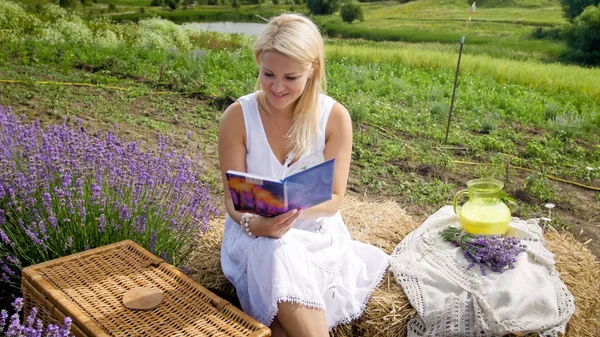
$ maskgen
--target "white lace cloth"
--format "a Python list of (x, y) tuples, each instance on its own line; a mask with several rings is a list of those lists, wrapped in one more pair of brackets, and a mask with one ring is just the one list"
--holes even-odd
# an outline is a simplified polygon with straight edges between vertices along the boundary
[(515, 268), (498, 273), (487, 269), (487, 276), (483, 276), (478, 265), (468, 269), (469, 263), (464, 257), (461, 249), (446, 241), (439, 235), (440, 231), (448, 226), (460, 226), (451, 206), (445, 206), (432, 215), (418, 228), (403, 239), (392, 254), (391, 269), (397, 281), (403, 288), (410, 302), (417, 311), (417, 316), (408, 323), (408, 337), (421, 336), (435, 337), (468, 336), (499, 336), (511, 333), (527, 333), (536, 332), (541, 336), (555, 336), (564, 332), (568, 321), (575, 310), (573, 296), (559, 277), (554, 265), (554, 255), (543, 246), (543, 235), (537, 219), (525, 221), (513, 217), (507, 235), (521, 239), (528, 246), (526, 253), (519, 254)]

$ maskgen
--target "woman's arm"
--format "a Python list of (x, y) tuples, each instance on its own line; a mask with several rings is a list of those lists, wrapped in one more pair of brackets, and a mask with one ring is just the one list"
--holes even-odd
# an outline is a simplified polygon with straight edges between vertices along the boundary
[(353, 135), (352, 134), (352, 123), (349, 113), (343, 105), (336, 103), (332, 108), (326, 128), (325, 140), (324, 159), (327, 160), (334, 158), (336, 159), (335, 164), (332, 199), (326, 202), (302, 211), (300, 218), (313, 218), (333, 215), (339, 210), (345, 194), (349, 172), (351, 159)]
[(226, 109), (220, 121), (218, 140), (218, 148), (220, 167), (224, 189), (224, 197), (226, 209), (231, 218), (239, 224), (242, 214), (235, 211), (229, 190), (226, 174), (227, 170), (233, 170), (243, 172), (247, 172), (246, 163), (246, 133), (243, 114), (241, 106), (239, 102), (235, 102)]
[[(246, 161), (246, 133), (244, 119), (241, 106), (239, 102), (235, 102), (226, 109), (222, 117), (220, 122), (218, 142), (218, 148), (220, 167), (224, 190), (224, 199), (227, 212), (232, 219), (239, 224), (243, 214), (235, 210), (229, 189), (226, 174), (227, 170), (233, 170), (243, 172), (247, 172)], [(298, 216), (303, 213), (296, 210), (292, 210), (288, 212), (272, 218), (266, 218), (258, 216), (251, 219), (248, 224), (251, 232), (256, 236), (282, 237), (292, 226)]]

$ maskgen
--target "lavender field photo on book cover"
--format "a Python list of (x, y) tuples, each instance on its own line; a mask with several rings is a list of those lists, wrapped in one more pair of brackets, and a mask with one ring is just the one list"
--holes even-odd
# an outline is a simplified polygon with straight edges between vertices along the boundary
[(278, 215), (287, 211), (284, 197), (283, 184), (266, 180), (263, 180), (262, 185), (249, 182), (244, 177), (230, 176), (228, 180), (231, 195), (233, 203), (238, 211), (243, 212), (248, 212), (268, 217), (272, 217)]

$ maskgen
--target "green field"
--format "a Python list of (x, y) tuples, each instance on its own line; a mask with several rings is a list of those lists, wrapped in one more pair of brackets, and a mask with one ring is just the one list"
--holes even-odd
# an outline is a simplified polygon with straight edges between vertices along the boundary
[[(473, 177), (492, 176), (507, 181), (506, 193), (518, 202), (510, 207), (517, 217), (542, 216), (544, 202), (558, 204), (554, 225), (563, 228), (586, 228), (600, 210), (600, 72), (599, 68), (586, 68), (554, 62), (565, 47), (559, 41), (534, 39), (530, 36), (536, 27), (555, 28), (565, 24), (557, 1), (507, 1), (505, 6), (490, 7), (480, 4), (472, 21), (466, 21), (469, 4), (465, 1), (437, 1), (423, 0), (401, 5), (395, 2), (364, 3), (365, 21), (346, 24), (337, 16), (313, 18), (327, 31), (341, 26), (326, 39), (328, 93), (347, 107), (354, 121), (354, 150), (349, 192), (375, 199), (396, 199), (419, 219), (450, 202), (454, 193)], [(206, 156), (207, 176), (215, 195), (223, 193), (216, 165), (215, 144), (219, 115), (231, 100), (252, 90), (257, 72), (250, 51), (251, 37), (182, 30), (158, 20), (135, 23), (117, 23), (104, 20), (87, 21), (68, 16), (61, 19), (47, 19), (47, 31), (29, 28), (5, 35), (0, 48), (0, 79), (23, 81), (19, 83), (0, 83), (0, 105), (10, 105), (29, 119), (40, 118), (45, 124), (79, 116), (90, 129), (105, 130), (116, 124), (128, 140), (145, 140), (152, 146), (157, 132), (171, 136), (175, 142), (182, 142), (187, 131), (194, 131), (194, 146)], [(460, 36), (466, 36), (447, 145), (444, 140), (458, 54)], [(165, 12), (177, 22), (187, 21), (207, 8)], [(337, 38), (352, 31), (369, 33), (370, 40)], [(261, 13), (278, 13), (290, 7), (264, 5)], [(42, 84), (37, 81), (97, 84), (97, 88), (62, 84)], [(211, 15), (232, 15), (232, 8), (214, 7)], [(142, 1), (115, 1), (118, 9), (123, 5), (141, 6)], [(66, 35), (66, 22), (75, 22), (77, 34)], [(257, 8), (247, 6), (239, 11), (253, 15)], [(392, 41), (376, 42), (382, 35)], [(126, 15), (139, 18), (138, 12)]]

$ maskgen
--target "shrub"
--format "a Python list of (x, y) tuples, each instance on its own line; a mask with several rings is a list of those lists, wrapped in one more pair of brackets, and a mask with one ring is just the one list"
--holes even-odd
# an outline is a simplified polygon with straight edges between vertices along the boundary
[(77, 0), (59, 0), (59, 6), (63, 8), (76, 8), (77, 4)]
[(435, 120), (443, 121), (446, 120), (449, 112), (448, 109), (449, 109), (447, 105), (438, 101), (431, 106), (429, 113), (430, 112), (431, 117)]
[(598, 5), (600, 2), (600, 0), (560, 0), (560, 3), (563, 8), (563, 12), (565, 17), (570, 21), (571, 21), (582, 13), (586, 7), (593, 5)]
[(575, 19), (573, 24), (565, 30), (564, 36), (567, 43), (573, 50), (565, 56), (569, 59), (581, 63), (591, 65), (600, 65), (600, 8), (597, 6), (589, 6)]
[(358, 20), (363, 21), (364, 19), (361, 6), (358, 4), (351, 3), (347, 3), (341, 6), (340, 14), (344, 22), (351, 23), (355, 20)]
[(550, 120), (554, 118), (559, 114), (560, 106), (554, 102), (550, 102), (544, 105), (544, 115), (546, 120)]
[(173, 22), (164, 19), (156, 18), (141, 20), (138, 24), (138, 31), (137, 40), (133, 43), (138, 46), (153, 49), (170, 49), (174, 48), (183, 51), (188, 51), (191, 49), (191, 45), (189, 37), (185, 30)]
[(481, 132), (485, 134), (489, 134), (492, 131), (496, 129), (500, 120), (500, 115), (496, 112), (488, 111), (490, 112), (485, 113), (481, 122)]
[(179, 6), (179, 0), (166, 0), (166, 4), (168, 5), (170, 9), (174, 10), (178, 8)]
[(533, 196), (537, 197), (541, 202), (548, 202), (555, 201), (557, 197), (556, 191), (554, 186), (549, 186), (547, 183), (548, 179), (542, 174), (532, 173), (525, 178), (524, 182), (524, 186), (526, 191)]
[(209, 199), (209, 186), (201, 181), (203, 171), (198, 157), (190, 158), (183, 152), (169, 149), (167, 139), (159, 136), (157, 150), (144, 152), (138, 148), (138, 143), (124, 143), (111, 132), (90, 135), (77, 121), (76, 125), (61, 124), (42, 127), (39, 122), (28, 124), (13, 115), (10, 108), (0, 110), (0, 245), (1, 283), (9, 284), (15, 294), (20, 288), (20, 269), (37, 263), (127, 239), (132, 239), (152, 252), (177, 266), (184, 263), (197, 234), (207, 229), (209, 218), (218, 212)]
[(306, 0), (307, 6), (311, 14), (320, 15), (328, 15), (332, 14), (337, 11), (340, 6), (340, 0)]
[(0, 40), (7, 39), (16, 39), (23, 34), (30, 34), (38, 30), (42, 25), (39, 19), (34, 16), (28, 14), (20, 4), (4, 0), (0, 0)]
[[(5, 309), (0, 312), (0, 336), (11, 336), (34, 337), (39, 337), (43, 336), (48, 337), (66, 337), (70, 335), (71, 322), (72, 322), (71, 318), (65, 316), (64, 323), (61, 328), (52, 324), (48, 325), (44, 335), (43, 322), (37, 317), (38, 309), (33, 307), (22, 325), (20, 319), (20, 312), (23, 306), (23, 298), (17, 298), (12, 304), (15, 311), (8, 322), (8, 313)], [(6, 326), (6, 331), (3, 330)]]
[(575, 137), (580, 136), (586, 124), (585, 118), (577, 113), (571, 112), (565, 112), (567, 113), (560, 114), (548, 120), (548, 126), (549, 130), (555, 134), (564, 137), (571, 138)]

